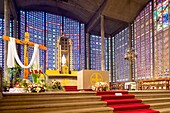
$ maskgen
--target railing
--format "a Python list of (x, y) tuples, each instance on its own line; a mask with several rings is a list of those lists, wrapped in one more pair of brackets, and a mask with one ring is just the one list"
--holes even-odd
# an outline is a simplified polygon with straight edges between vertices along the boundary
[(110, 89), (113, 90), (124, 90), (124, 87), (125, 83), (123, 82), (119, 82), (115, 83), (110, 83)]
[(170, 78), (157, 78), (157, 79), (143, 80), (139, 81), (138, 86), (139, 91), (140, 89), (143, 90), (169, 90), (170, 89), (169, 85), (170, 81), (169, 83), (170, 79)]

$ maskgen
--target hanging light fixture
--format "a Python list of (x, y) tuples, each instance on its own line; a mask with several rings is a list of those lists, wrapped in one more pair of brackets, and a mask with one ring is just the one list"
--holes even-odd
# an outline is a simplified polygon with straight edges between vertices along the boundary
[(136, 53), (134, 48), (130, 48), (132, 49), (128, 49), (127, 52), (126, 52), (124, 57), (126, 61), (127, 60), (132, 61), (136, 59), (137, 57), (137, 53)]

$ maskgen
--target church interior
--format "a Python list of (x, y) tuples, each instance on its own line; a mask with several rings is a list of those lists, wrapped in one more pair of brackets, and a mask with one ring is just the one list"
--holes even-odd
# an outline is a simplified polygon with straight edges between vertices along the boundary
[(170, 0), (0, 0), (0, 113), (78, 113), (170, 113), (170, 77), (169, 73), (170, 67), (170, 32), (169, 28), (170, 18)]

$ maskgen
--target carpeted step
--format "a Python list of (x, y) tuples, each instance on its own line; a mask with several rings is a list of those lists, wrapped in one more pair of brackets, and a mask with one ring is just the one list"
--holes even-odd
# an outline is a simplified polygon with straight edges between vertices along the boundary
[(136, 99), (125, 99), (121, 100), (105, 100), (105, 103), (106, 101), (108, 106), (115, 105), (128, 104), (137, 103), (141, 103), (143, 101)]
[(144, 109), (140, 110), (135, 110), (127, 111), (123, 112), (125, 111), (121, 112), (123, 111), (119, 112), (113, 112), (116, 113), (158, 113), (160, 112), (155, 110), (149, 109)]
[(97, 95), (115, 95), (115, 93), (117, 93), (128, 94), (128, 91), (124, 90), (113, 90), (109, 91), (99, 91), (98, 90)]
[(132, 110), (145, 109), (149, 109), (150, 106), (145, 104), (137, 103), (139, 104), (129, 104), (121, 105), (113, 106), (108, 106), (115, 109), (113, 110), (115, 111), (121, 111)]
[(162, 113), (170, 113), (170, 90), (144, 90), (140, 91), (129, 91), (130, 94), (135, 94), (135, 97), (138, 99), (142, 99), (142, 103), (149, 104), (152, 109), (160, 111)]
[(110, 100), (115, 99), (113, 100), (118, 99), (133, 99), (134, 97), (134, 95), (130, 94), (123, 94), (121, 95), (100, 95), (102, 100)]
[(143, 100), (135, 99), (135, 96), (132, 94), (125, 94), (119, 95), (121, 94), (110, 93), (107, 91), (108, 92), (103, 93), (105, 92), (99, 93), (97, 91), (97, 95), (101, 96), (101, 99), (105, 101), (106, 103), (107, 101), (107, 105), (112, 108), (114, 109), (114, 113), (133, 113), (131, 112), (136, 113), (159, 113), (159, 111), (152, 110), (150, 109), (150, 105), (145, 104), (141, 103), (142, 101)]

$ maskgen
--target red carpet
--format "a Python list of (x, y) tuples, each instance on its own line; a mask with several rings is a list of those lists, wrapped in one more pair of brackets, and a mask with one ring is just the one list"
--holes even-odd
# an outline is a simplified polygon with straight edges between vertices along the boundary
[(67, 91), (78, 91), (77, 88), (77, 86), (64, 86), (66, 92)]
[[(135, 100), (135, 96), (132, 94), (128, 94), (128, 91), (123, 91), (117, 90), (119, 91), (113, 90), (115, 91), (105, 91), (97, 92), (97, 95), (100, 96), (103, 101), (107, 102), (107, 105), (112, 108), (114, 108), (114, 113), (159, 113), (159, 111), (157, 111), (150, 109), (150, 106), (146, 104), (141, 104), (142, 100), (136, 99)], [(120, 93), (118, 94), (122, 93), (122, 95), (117, 95), (114, 93)]]

